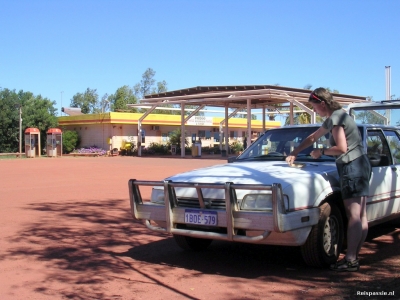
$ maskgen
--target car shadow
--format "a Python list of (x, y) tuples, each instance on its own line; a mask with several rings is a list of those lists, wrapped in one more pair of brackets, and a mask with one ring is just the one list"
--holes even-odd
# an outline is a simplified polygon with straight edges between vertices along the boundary
[[(365, 286), (365, 279), (349, 277), (349, 273), (333, 277), (330, 270), (322, 268), (312, 268), (304, 264), (298, 247), (288, 247), (248, 244), (220, 241), (214, 241), (204, 252), (184, 251), (178, 247), (171, 235), (158, 233), (150, 231), (140, 222), (132, 220), (127, 199), (109, 199), (99, 201), (94, 200), (35, 203), (30, 204), (25, 209), (39, 214), (41, 218), (26, 222), (16, 234), (7, 238), (8, 247), (0, 256), (0, 261), (9, 260), (28, 259), (28, 261), (45, 262), (46, 266), (45, 278), (27, 287), (47, 295), (53, 291), (48, 287), (52, 283), (61, 283), (69, 286), (61, 291), (63, 297), (75, 299), (105, 299), (109, 297), (106, 284), (117, 277), (128, 276), (134, 272), (145, 276), (157, 284), (164, 284), (155, 277), (171, 272), (171, 268), (180, 268), (184, 270), (219, 276), (227, 279), (234, 278), (250, 279), (267, 283), (271, 281), (294, 285), (301, 289), (306, 285), (310, 287), (335, 283), (336, 290), (348, 295), (353, 293), (361, 286)], [(366, 272), (373, 272), (377, 265), (387, 272), (398, 272), (398, 265), (386, 265), (386, 260), (399, 253), (387, 250), (400, 247), (400, 230), (392, 225), (386, 224), (371, 228), (362, 255)], [(150, 272), (142, 272), (141, 266), (144, 261)], [(390, 283), (393, 278), (387, 278), (378, 283), (384, 287), (386, 279)], [(164, 288), (180, 293), (173, 285)], [(348, 284), (344, 278), (352, 278), (352, 285)]]

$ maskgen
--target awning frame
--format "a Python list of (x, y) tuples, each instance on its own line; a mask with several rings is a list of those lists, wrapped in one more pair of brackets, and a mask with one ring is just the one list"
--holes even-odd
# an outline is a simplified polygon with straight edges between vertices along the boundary
[[(316, 114), (307, 104), (311, 90), (265, 85), (254, 85), (252, 86), (217, 86), (197, 87), (144, 96), (144, 99), (140, 99), (138, 104), (129, 104), (128, 107), (136, 107), (146, 105), (151, 106), (141, 118), (138, 124), (138, 142), (141, 134), (141, 124), (144, 118), (155, 109), (167, 105), (175, 104), (181, 106), (181, 131), (184, 136), (185, 129), (185, 123), (199, 111), (205, 107), (220, 107), (225, 109), (225, 118), (220, 125), (220, 134), (225, 133), (225, 149), (228, 154), (228, 148), (229, 118), (236, 114), (240, 109), (247, 109), (247, 144), (250, 145), (251, 141), (251, 109), (262, 109), (263, 117), (263, 130), (265, 130), (265, 120), (266, 110), (277, 110), (281, 108), (289, 107), (290, 117), (290, 124), (292, 125), (294, 120), (295, 106), (310, 114), (312, 123), (316, 123)], [(369, 102), (366, 97), (333, 93), (334, 100), (345, 106), (354, 103), (362, 103)], [(198, 107), (185, 118), (185, 105)], [(183, 138), (181, 144), (181, 157), (185, 157), (185, 143)], [(138, 149), (138, 155), (141, 156), (140, 146)], [(233, 113), (229, 114), (229, 109), (234, 109)], [(220, 139), (220, 144), (222, 143), (222, 139)]]

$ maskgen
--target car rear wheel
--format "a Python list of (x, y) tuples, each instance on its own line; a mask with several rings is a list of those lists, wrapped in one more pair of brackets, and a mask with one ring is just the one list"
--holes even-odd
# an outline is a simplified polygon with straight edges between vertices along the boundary
[(182, 249), (186, 250), (190, 250), (201, 251), (207, 249), (207, 247), (211, 244), (213, 240), (212, 239), (208, 239), (196, 238), (180, 235), (176, 235), (174, 234), (173, 236), (176, 242)]
[(301, 248), (302, 257), (307, 264), (311, 266), (321, 267), (325, 267), (336, 262), (343, 246), (344, 234), (344, 229), (342, 216), (340, 210), (334, 205), (325, 202), (320, 208), (320, 215), (319, 222), (313, 226), (305, 244)]

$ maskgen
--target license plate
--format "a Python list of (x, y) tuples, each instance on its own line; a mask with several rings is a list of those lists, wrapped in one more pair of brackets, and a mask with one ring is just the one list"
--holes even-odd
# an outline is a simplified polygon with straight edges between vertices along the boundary
[(217, 217), (217, 212), (213, 211), (195, 210), (190, 210), (186, 209), (185, 212), (185, 223), (190, 224), (195, 224), (212, 226), (216, 226), (218, 222)]

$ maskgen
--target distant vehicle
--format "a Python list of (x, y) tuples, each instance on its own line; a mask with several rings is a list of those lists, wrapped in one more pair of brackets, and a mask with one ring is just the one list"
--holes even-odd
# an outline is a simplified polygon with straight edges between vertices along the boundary
[[(324, 156), (314, 160), (309, 154), (313, 148), (329, 148), (329, 135), (321, 137), (313, 146), (301, 152), (291, 167), (285, 161), (285, 157), (304, 139), (317, 129), (320, 125), (298, 125), (268, 130), (253, 143), (238, 157), (230, 158), (228, 163), (183, 173), (167, 178), (163, 182), (133, 180), (129, 181), (131, 211), (134, 218), (145, 221), (146, 226), (151, 230), (172, 234), (178, 245), (185, 249), (203, 250), (207, 248), (213, 240), (221, 240), (259, 244), (294, 246), (300, 246), (303, 259), (308, 265), (323, 267), (335, 262), (343, 248), (347, 221), (340, 190), (334, 156)], [(349, 110), (356, 118), (371, 119), (382, 124), (359, 124), (359, 130), (372, 165), (372, 175), (370, 183), (370, 194), (367, 200), (367, 214), (370, 226), (391, 220), (400, 220), (400, 133), (398, 126), (387, 125), (390, 110), (400, 108), (400, 104), (388, 104), (380, 103), (375, 105), (350, 105)], [(141, 186), (152, 186), (151, 200), (142, 199), (140, 191)]]

